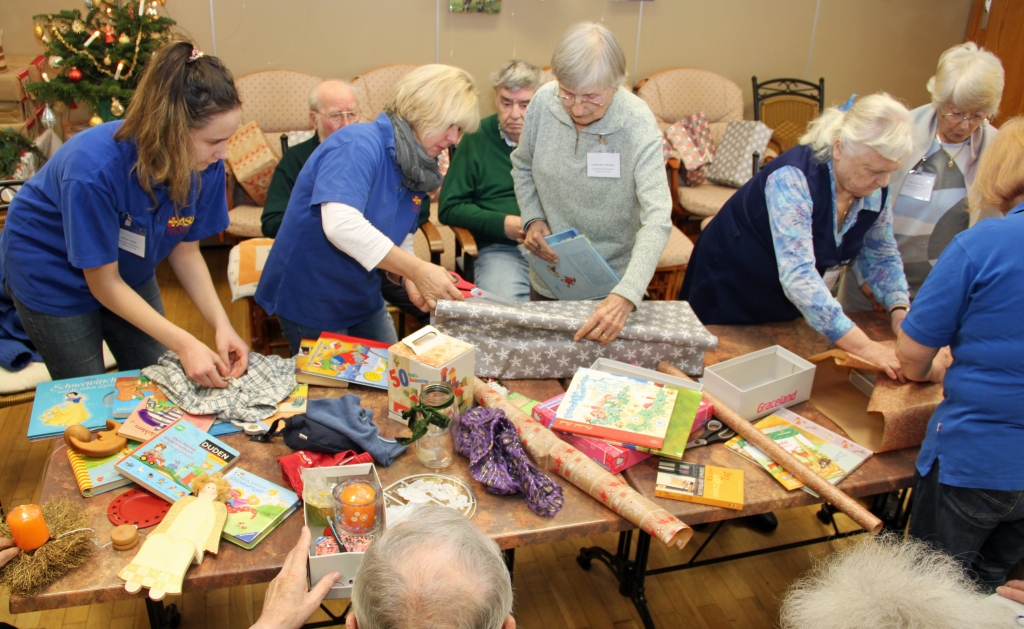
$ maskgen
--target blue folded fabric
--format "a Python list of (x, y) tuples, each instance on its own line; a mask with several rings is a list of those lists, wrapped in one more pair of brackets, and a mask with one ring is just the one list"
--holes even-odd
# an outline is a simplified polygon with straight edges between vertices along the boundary
[(39, 355), (30, 349), (24, 342), (3, 337), (3, 332), (0, 330), (0, 367), (11, 372), (18, 371), (26, 367), (33, 361), (41, 361)]
[(0, 367), (10, 371), (17, 371), (22, 369), (32, 362), (41, 362), (42, 358), (36, 351), (22, 325), (19, 318), (13, 302), (4, 289), (2, 278), (0, 276)]
[(358, 395), (348, 394), (336, 399), (312, 399), (308, 401), (306, 415), (308, 419), (338, 432), (349, 438), (363, 450), (369, 453), (377, 463), (386, 467), (407, 450), (407, 446), (401, 446), (392, 439), (383, 437), (374, 423), (372, 410), (361, 407), (361, 399)]

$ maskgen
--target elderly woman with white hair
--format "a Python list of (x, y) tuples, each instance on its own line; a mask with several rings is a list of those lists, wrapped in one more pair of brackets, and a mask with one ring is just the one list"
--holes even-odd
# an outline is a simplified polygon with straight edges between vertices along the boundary
[[(557, 80), (540, 88), (531, 102), (517, 149), (511, 155), (516, 196), (526, 234), (524, 245), (541, 258), (555, 264), (558, 258), (544, 237), (573, 227), (586, 235), (621, 280), (576, 333), (575, 340), (587, 339), (605, 344), (617, 338), (630, 314), (643, 298), (671, 231), (671, 201), (661, 151), (661, 133), (648, 106), (621, 85), (625, 78), (625, 56), (615, 36), (601, 24), (582, 22), (567, 29), (552, 55), (552, 70)], [(545, 299), (553, 296), (538, 277), (531, 273), (532, 292)]]
[[(971, 42), (949, 48), (941, 55), (936, 72), (927, 85), (933, 102), (911, 111), (914, 146), (910, 156), (893, 176), (890, 185), (893, 197), (894, 235), (902, 258), (911, 298), (914, 298), (942, 252), (954, 236), (987, 215), (976, 212), (966, 213), (966, 193), (974, 179), (980, 157), (991, 144), (997, 131), (989, 122), (998, 110), (1004, 85), (1004, 71), (999, 58)], [(856, 263), (844, 276), (839, 293), (839, 301), (847, 312), (864, 311), (878, 306)]]
[(828, 108), (810, 126), (798, 145), (774, 160), (734, 194), (696, 242), (681, 292), (704, 324), (750, 324), (790, 320), (803, 316), (809, 325), (839, 347), (880, 367), (890, 378), (903, 378), (893, 349), (872, 340), (846, 316), (831, 291), (843, 267), (857, 259), (879, 301), (889, 311), (894, 332), (898, 330), (909, 304), (906, 282), (892, 230), (891, 196), (886, 185), (912, 149), (910, 115), (906, 108), (885, 93), (862, 97), (846, 110)]

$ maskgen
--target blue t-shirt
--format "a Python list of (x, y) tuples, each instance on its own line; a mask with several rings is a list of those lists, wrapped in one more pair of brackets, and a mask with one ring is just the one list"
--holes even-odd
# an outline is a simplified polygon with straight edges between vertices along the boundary
[[(229, 225), (225, 188), (226, 183), (223, 163), (218, 161), (201, 174), (199, 191), (193, 186), (189, 204), (176, 211), (164, 185), (153, 185), (155, 200), (141, 188), (134, 167), (138, 156), (134, 142), (113, 139), (121, 121), (103, 124), (74, 136), (20, 189), (10, 205), (6, 224), (0, 237), (0, 275), (20, 301), (33, 310), (56, 316), (73, 316), (101, 308), (89, 290), (82, 270), (117, 262), (120, 275), (128, 285), (135, 289), (152, 279), (156, 267), (181, 241), (196, 241), (224, 230)], [(131, 235), (130, 241), (144, 247), (144, 256), (119, 246), (122, 229)]]
[(393, 242), (399, 245), (415, 228), (425, 194), (411, 191), (402, 184), (403, 176), (394, 156), (394, 129), (387, 115), (381, 114), (374, 122), (347, 126), (330, 135), (312, 154), (298, 176), (279, 232), (266, 262), (255, 297), (256, 302), (269, 313), (280, 315), (299, 324), (324, 330), (340, 330), (362, 322), (384, 307), (379, 276), (374, 269), (366, 270), (354, 259), (335, 247), (323, 231), (320, 204), (328, 202), (338, 202), (359, 210), (370, 223)]
[(943, 381), (945, 399), (933, 413), (917, 462), (917, 470), (925, 476), (938, 458), (940, 462), (940, 483), (959, 487), (1014, 491), (1024, 489), (1024, 414), (1020, 408), (1024, 394), (1024, 328), (1021, 324), (1024, 302), (1024, 204), (1017, 206), (1003, 219), (987, 219), (956, 236), (942, 254), (921, 288), (902, 327), (905, 333), (920, 344), (936, 348), (950, 345), (954, 360)]

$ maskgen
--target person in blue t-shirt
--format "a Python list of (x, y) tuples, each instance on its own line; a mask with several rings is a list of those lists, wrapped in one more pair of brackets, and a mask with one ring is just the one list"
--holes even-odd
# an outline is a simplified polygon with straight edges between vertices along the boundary
[[(102, 341), (106, 342), (122, 370), (151, 366), (168, 348), (178, 354), (187, 375), (201, 386), (226, 387), (225, 378), (241, 376), (247, 368), (249, 348), (233, 328), (217, 294), (199, 247), (199, 241), (228, 227), (223, 161), (227, 141), (240, 123), (240, 101), (230, 73), (217, 58), (202, 55), (191, 42), (178, 39), (159, 49), (145, 70), (123, 120), (97, 126), (71, 138), (14, 197), (0, 241), (0, 280), (12, 298), (23, 325), (54, 380), (103, 373)], [(154, 269), (165, 257), (199, 311), (216, 332), (216, 352), (165, 318)]]
[(438, 299), (462, 299), (445, 269), (421, 260), (412, 253), (412, 238), (426, 193), (441, 185), (436, 156), (458, 141), (463, 132), (473, 132), (480, 123), (473, 80), (464, 70), (444, 65), (424, 65), (407, 74), (396, 85), (383, 113), (370, 123), (346, 126), (326, 138), (309, 158), (299, 174), (274, 245), (265, 265), (254, 300), (269, 313), (276, 314), (294, 355), (303, 338), (317, 338), (324, 331), (393, 343), (398, 338), (380, 292), (381, 280), (376, 268), (386, 271), (390, 280), (404, 285), (412, 302), (423, 311), (434, 308)]
[[(922, 286), (902, 326), (896, 349), (905, 375), (913, 380), (943, 382), (945, 398), (931, 417), (917, 461), (910, 535), (936, 544), (962, 561), (981, 585), (990, 591), (1003, 584), (1011, 567), (1024, 557), (1024, 428), (1020, 402), (1024, 397), (1024, 330), (1019, 323), (1024, 309), (1024, 144), (1024, 118), (1015, 118), (1003, 126), (981, 159), (967, 201), (972, 210), (996, 209), (1006, 217), (981, 220), (976, 226), (957, 235), (945, 249)], [(949, 345), (953, 362), (939, 349)]]

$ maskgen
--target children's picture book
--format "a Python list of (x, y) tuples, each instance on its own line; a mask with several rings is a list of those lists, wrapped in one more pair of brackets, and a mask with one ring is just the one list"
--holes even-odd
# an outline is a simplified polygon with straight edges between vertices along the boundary
[(306, 412), (308, 400), (308, 384), (297, 384), (296, 386), (283, 401), (279, 403), (277, 412), (272, 416), (263, 421), (268, 424), (277, 419), (288, 417)]
[(184, 419), (178, 419), (150, 440), (120, 459), (115, 466), (119, 472), (155, 494), (172, 503), (184, 496), (191, 494), (191, 483), (203, 473), (224, 472), (236, 462), (239, 456), (238, 451), (196, 427)]
[(702, 399), (702, 392), (666, 384), (668, 388), (675, 390), (677, 394), (663, 444), (660, 449), (637, 446), (638, 450), (666, 458), (677, 460), (682, 460), (686, 445), (689, 441), (692, 430)]
[(551, 429), (564, 432), (607, 439), (658, 449), (662, 448), (677, 396), (675, 389), (632, 378), (580, 367), (576, 373), (559, 407)]
[(115, 469), (115, 464), (122, 458), (140, 445), (139, 442), (129, 440), (125, 448), (117, 453), (103, 457), (92, 457), (80, 454), (72, 449), (67, 448), (67, 455), (78, 486), (82, 495), (86, 498), (130, 484), (132, 480), (125, 477)]
[(115, 384), (119, 377), (138, 377), (139, 371), (133, 370), (41, 383), (37, 385), (27, 435), (28, 440), (37, 440), (62, 435), (67, 426), (82, 425), (91, 430), (105, 427), (106, 421), (112, 418), (112, 409), (116, 395)]
[(144, 398), (125, 420), (118, 433), (121, 436), (141, 442), (146, 442), (175, 421), (182, 419), (191, 423), (204, 432), (208, 432), (216, 419), (211, 415), (193, 415), (185, 412), (180, 408), (172, 403), (160, 390), (153, 394)]
[(253, 548), (292, 513), (295, 511), (300, 501), (296, 493), (239, 467), (234, 467), (224, 475), (232, 487), (229, 500), (226, 502), (228, 514), (222, 535), (224, 539), (247, 549)]
[(545, 237), (545, 240), (558, 256), (558, 264), (552, 264), (542, 259), (522, 245), (518, 246), (531, 268), (559, 300), (581, 300), (602, 299), (608, 296), (613, 289), (621, 280), (585, 235), (581, 234), (574, 228)]
[(140, 401), (149, 396), (159, 392), (158, 386), (143, 375), (117, 378), (115, 384), (116, 393), (114, 398), (112, 414), (115, 419), (125, 419), (137, 408)]
[(659, 497), (738, 510), (742, 510), (744, 502), (744, 476), (741, 470), (673, 461), (662, 459), (659, 464), (655, 491), (655, 495)]
[(323, 332), (311, 352), (306, 362), (305, 373), (383, 389), (387, 389), (387, 382), (384, 376), (387, 371), (387, 352), (389, 344), (376, 341)]
[[(806, 418), (786, 409), (778, 409), (757, 423), (758, 429), (815, 471), (828, 482), (836, 484), (866, 461), (873, 453), (852, 441), (833, 432)], [(818, 495), (791, 474), (754, 446), (738, 436), (725, 443), (726, 447), (756, 463), (768, 472), (788, 490), (802, 488), (813, 495)]]
[(344, 388), (348, 386), (347, 382), (324, 376), (316, 375), (305, 372), (309, 357), (317, 344), (317, 339), (301, 339), (299, 351), (295, 357), (296, 363), (295, 376), (298, 383), (303, 384), (336, 388)]

